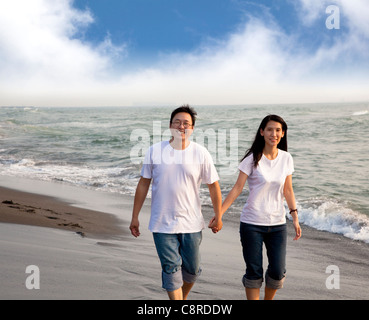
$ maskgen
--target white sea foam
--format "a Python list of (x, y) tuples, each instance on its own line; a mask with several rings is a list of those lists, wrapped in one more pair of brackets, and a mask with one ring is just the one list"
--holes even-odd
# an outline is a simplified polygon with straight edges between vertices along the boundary
[(365, 215), (355, 211), (348, 207), (348, 205), (335, 200), (323, 199), (312, 199), (303, 202), (298, 205), (299, 213), (299, 221), (302, 223), (317, 229), (340, 234), (352, 239), (363, 241), (369, 244), (369, 217)]
[(365, 115), (368, 114), (368, 110), (361, 110), (363, 111), (358, 111), (353, 113), (352, 115), (355, 116)]
[(23, 159), (19, 161), (11, 160), (2, 160), (0, 157), (0, 174), (5, 174), (11, 176), (18, 176), (37, 180), (62, 182), (71, 185), (78, 186), (94, 190), (133, 195), (138, 181), (138, 175), (134, 175), (132, 168), (127, 167), (103, 168), (96, 168), (85, 165), (81, 166), (74, 165), (45, 163), (37, 163), (30, 159)]
[[(265, 114), (274, 113), (282, 115), (289, 123), (289, 149), (295, 162), (294, 185), (296, 197), (299, 202), (300, 221), (317, 229), (340, 233), (350, 238), (369, 242), (369, 201), (369, 191), (365, 179), (368, 175), (369, 162), (362, 150), (362, 141), (369, 139), (366, 120), (369, 113), (367, 106), (362, 104), (345, 105), (333, 105), (229, 107), (203, 107), (198, 110), (199, 116), (196, 125), (200, 130), (225, 130), (238, 129), (238, 151), (237, 160), (241, 158), (250, 146), (259, 123)], [(139, 128), (148, 133), (153, 143), (156, 128), (154, 121), (161, 121), (162, 134), (166, 129), (172, 108), (27, 108), (0, 108), (0, 137), (5, 135), (5, 139), (0, 139), (0, 179), (7, 175), (45, 181), (87, 189), (121, 194), (134, 195), (140, 175), (141, 164), (132, 162), (131, 151), (141, 141), (131, 140), (131, 133)], [(221, 174), (224, 168), (218, 160), (221, 154), (231, 154), (230, 143), (229, 135), (223, 142), (217, 137), (213, 155), (220, 177), (220, 184), (224, 197), (228, 194), (237, 179), (238, 160), (234, 166), (234, 174)], [(246, 185), (245, 190), (234, 203), (225, 219), (236, 222), (248, 195)], [(202, 185), (200, 195), (203, 205), (212, 212), (211, 200), (206, 185)], [(354, 117), (356, 130), (351, 130)], [(337, 201), (333, 199), (346, 199), (347, 203)], [(144, 147), (140, 152), (145, 153)]]

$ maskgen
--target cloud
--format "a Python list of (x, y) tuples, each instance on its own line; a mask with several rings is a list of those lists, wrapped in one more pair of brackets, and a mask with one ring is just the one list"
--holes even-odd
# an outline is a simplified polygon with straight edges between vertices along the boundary
[(63, 78), (72, 73), (81, 74), (93, 73), (104, 69), (106, 61), (89, 47), (83, 44), (78, 40), (73, 38), (80, 30), (88, 26), (94, 20), (88, 12), (80, 12), (71, 8), (69, 0), (55, 2), (39, 0), (31, 1), (23, 1), (15, 0), (0, 2), (0, 18), (3, 26), (0, 30), (1, 52), (1, 69), (7, 71), (8, 75), (18, 77), (17, 72), (21, 71), (25, 78), (36, 78), (40, 76), (50, 79)]
[[(306, 63), (306, 70), (310, 70), (310, 74), (314, 76), (320, 70), (325, 81), (327, 75), (333, 77), (341, 76), (346, 77), (350, 80), (368, 78), (367, 68), (369, 57), (369, 2), (364, 0), (338, 0), (334, 1), (328, 0), (317, 1), (311, 0), (299, 0), (296, 5), (297, 11), (300, 17), (300, 21), (305, 25), (312, 26), (317, 24), (321, 26), (317, 31), (317, 39), (321, 35), (321, 43), (317, 49), (313, 52), (303, 52), (299, 57), (303, 59)], [(326, 8), (333, 4), (339, 9), (339, 15), (340, 29), (332, 31), (324, 30), (324, 21), (330, 14), (322, 15)]]
[[(363, 47), (368, 45), (366, 41), (361, 41), (363, 37), (353, 32), (358, 26), (350, 26), (358, 23), (347, 10), (343, 17), (349, 25), (348, 31), (331, 41), (323, 42), (313, 50), (304, 47), (302, 34), (289, 34), (280, 27), (277, 20), (268, 11), (266, 17), (250, 17), (237, 31), (221, 41), (204, 43), (197, 51), (189, 54), (174, 54), (163, 57), (161, 65), (133, 74), (123, 76), (121, 80), (121, 93), (132, 102), (139, 91), (143, 97), (152, 97), (152, 101), (171, 101), (178, 104), (193, 101), (199, 104), (285, 103), (330, 101), (335, 102), (354, 100), (368, 100), (369, 96), (365, 89), (369, 83), (367, 74), (361, 73), (362, 64), (353, 67), (352, 61), (359, 55), (361, 60), (367, 51), (362, 52)], [(330, 36), (325, 26), (326, 13), (324, 3), (318, 6), (316, 1), (301, 1), (304, 10), (300, 10), (302, 24), (311, 26), (319, 20), (323, 39)], [(358, 13), (365, 3), (357, 3), (355, 8), (351, 8), (352, 12)]]
[[(303, 33), (288, 34), (280, 25), (270, 10), (256, 18), (249, 15), (235, 32), (222, 39), (207, 39), (194, 52), (162, 54), (159, 61), (152, 62), (150, 67), (137, 68), (133, 71), (124, 71), (123, 65), (129, 61), (129, 53), (125, 44), (114, 45), (108, 33), (100, 44), (94, 45), (83, 40), (83, 34), (94, 21), (93, 12), (74, 9), (72, 0), (51, 1), (47, 0), (13, 0), (0, 3), (0, 105), (107, 105), (155, 105), (166, 104), (177, 105), (182, 103), (201, 104), (230, 104), (308, 102), (352, 100), (369, 100), (367, 92), (368, 75), (359, 72), (338, 79), (336, 74), (350, 68), (353, 57), (358, 57), (367, 62), (368, 43), (369, 29), (368, 25), (369, 7), (365, 0), (337, 1), (342, 13), (341, 17), (346, 26), (341, 36), (327, 44), (323, 42), (313, 50), (307, 50), (302, 42)], [(326, 18), (324, 1), (300, 0), (295, 7), (305, 29)], [(337, 71), (337, 62), (344, 64)], [(362, 69), (360, 64), (357, 69)]]
[(230, 103), (237, 96), (238, 102), (247, 101), (256, 94), (271, 95), (276, 93), (275, 81), (279, 80), (286, 69), (288, 57), (281, 52), (281, 43), (285, 41), (283, 35), (278, 30), (265, 27), (261, 21), (254, 19), (236, 33), (221, 41), (204, 44), (195, 52), (187, 54), (176, 54), (163, 56), (160, 65), (150, 69), (144, 70), (133, 75), (126, 75), (121, 78), (122, 87), (126, 96), (139, 88), (149, 96), (154, 96), (155, 100), (161, 97), (179, 103), (193, 100), (200, 104), (206, 104), (210, 101), (219, 104)]
[(295, 3), (302, 22), (307, 25), (311, 25), (321, 18), (322, 14), (329, 5), (336, 5), (340, 10), (342, 24), (348, 29), (351, 36), (357, 35), (358, 36), (362, 36), (367, 39), (369, 38), (369, 3), (365, 0), (323, 0), (319, 1), (311, 0), (300, 0)]
[(325, 12), (326, 7), (333, 3), (328, 3), (328, 1), (326, 0), (315, 1), (313, 0), (299, 0), (294, 2), (294, 4), (300, 17), (300, 21), (305, 25), (308, 26), (312, 26), (318, 19), (322, 17), (322, 13)]
[(55, 93), (57, 98), (82, 86), (86, 88), (90, 85), (96, 85), (96, 79), (108, 77), (107, 71), (111, 65), (115, 54), (122, 52), (123, 48), (113, 46), (108, 35), (102, 43), (94, 46), (81, 40), (83, 32), (95, 21), (90, 11), (81, 11), (73, 8), (71, 0), (60, 0), (56, 1), (42, 0), (24, 1), (20, 0), (0, 1), (0, 77), (2, 104), (12, 104), (11, 99), (17, 94), (16, 100), (28, 105), (37, 95), (41, 101), (48, 99)]

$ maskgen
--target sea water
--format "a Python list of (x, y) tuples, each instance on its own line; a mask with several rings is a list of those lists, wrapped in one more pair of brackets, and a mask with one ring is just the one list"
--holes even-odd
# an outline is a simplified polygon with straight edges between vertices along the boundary
[[(264, 105), (250, 106), (195, 106), (198, 115), (192, 140), (207, 147), (213, 158), (220, 177), (220, 184), (224, 199), (237, 179), (239, 161), (251, 145), (261, 120), (267, 115), (273, 113), (282, 116), (288, 125), (288, 150), (293, 156), (295, 168), (293, 183), (299, 211), (300, 222), (318, 229), (341, 234), (352, 239), (369, 243), (369, 144), (369, 103), (342, 103), (336, 104)], [(0, 176), (13, 176), (48, 181), (117, 194), (133, 195), (139, 178), (144, 155), (150, 144), (170, 138), (169, 117), (174, 107), (68, 108), (0, 107)], [(247, 184), (244, 191), (227, 212), (224, 219), (228, 222), (238, 223), (240, 213), (248, 195)], [(201, 198), (204, 207), (210, 207), (211, 203), (207, 188), (205, 184), (201, 188)]]

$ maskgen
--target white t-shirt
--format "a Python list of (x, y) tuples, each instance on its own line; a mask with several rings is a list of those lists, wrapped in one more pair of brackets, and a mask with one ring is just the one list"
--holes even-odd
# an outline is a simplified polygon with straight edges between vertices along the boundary
[(191, 233), (201, 231), (205, 226), (204, 220), (201, 211), (201, 205), (199, 193), (201, 183), (211, 184), (219, 180), (219, 178), (211, 156), (207, 149), (194, 142), (190, 142), (189, 146), (183, 150), (177, 150), (172, 148), (168, 141), (164, 141), (151, 146), (146, 154), (141, 173), (142, 178), (152, 179), (152, 192), (151, 215), (149, 225), (149, 230), (153, 232), (168, 233)]
[(238, 169), (248, 175), (249, 196), (241, 214), (241, 222), (257, 225), (262, 225), (269, 226), (282, 224), (286, 223), (283, 189), (286, 177), (292, 174), (294, 171), (293, 157), (288, 152), (278, 149), (278, 155), (274, 160), (270, 160), (263, 154), (257, 167), (254, 167), (253, 159), (253, 154), (250, 155), (241, 162)]

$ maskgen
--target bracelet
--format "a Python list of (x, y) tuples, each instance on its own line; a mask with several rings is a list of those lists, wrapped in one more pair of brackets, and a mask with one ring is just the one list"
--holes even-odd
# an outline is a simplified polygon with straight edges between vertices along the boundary
[(298, 209), (292, 209), (294, 210), (291, 209), (289, 213), (292, 214), (293, 212), (297, 212), (295, 213), (298, 214)]

